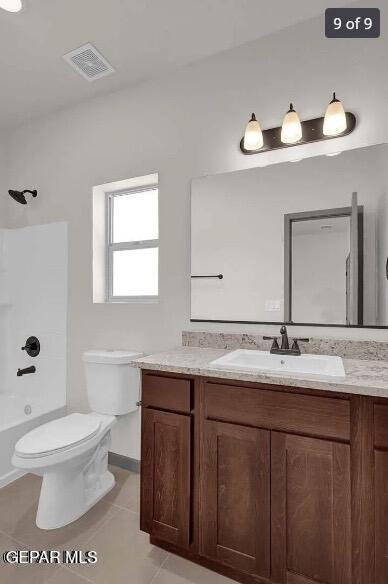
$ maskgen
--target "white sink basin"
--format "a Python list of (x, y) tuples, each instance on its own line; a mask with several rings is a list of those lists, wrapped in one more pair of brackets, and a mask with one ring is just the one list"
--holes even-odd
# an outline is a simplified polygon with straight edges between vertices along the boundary
[(246, 371), (250, 372), (254, 371), (278, 375), (321, 378), (345, 378), (345, 373), (342, 358), (335, 356), (304, 354), (299, 356), (270, 354), (270, 352), (254, 350), (239, 349), (211, 362), (210, 366), (220, 369)]

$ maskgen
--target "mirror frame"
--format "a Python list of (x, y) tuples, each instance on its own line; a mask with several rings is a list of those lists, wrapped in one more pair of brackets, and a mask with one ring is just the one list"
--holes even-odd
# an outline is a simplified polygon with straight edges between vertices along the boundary
[[(309, 323), (293, 323), (292, 318), (292, 227), (294, 223), (317, 219), (325, 219), (343, 217), (352, 218), (352, 206), (345, 207), (294, 213), (284, 215), (284, 315), (285, 323), (290, 325), (294, 324), (306, 326)], [(356, 309), (357, 319), (360, 327), (364, 327), (363, 322), (363, 254), (358, 254), (355, 249), (358, 264), (357, 269), (357, 282), (356, 286), (357, 302)], [(357, 205), (356, 212), (358, 217), (359, 225), (362, 225), (364, 209), (362, 205)], [(351, 327), (350, 323), (338, 325), (334, 323), (322, 324), (319, 326), (338, 326)], [(360, 232), (361, 239), (364, 237), (362, 228)]]

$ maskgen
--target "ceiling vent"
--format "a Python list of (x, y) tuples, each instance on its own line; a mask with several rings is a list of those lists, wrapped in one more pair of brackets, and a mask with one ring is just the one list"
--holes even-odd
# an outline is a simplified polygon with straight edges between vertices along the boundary
[(64, 60), (83, 77), (90, 82), (94, 81), (101, 78), (109, 75), (115, 72), (114, 68), (110, 64), (100, 52), (91, 44), (88, 43), (68, 53), (63, 56)]

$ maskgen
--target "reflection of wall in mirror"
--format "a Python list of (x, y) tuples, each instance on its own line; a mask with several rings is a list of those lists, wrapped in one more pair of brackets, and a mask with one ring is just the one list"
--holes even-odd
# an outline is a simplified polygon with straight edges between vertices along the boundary
[[(191, 319), (213, 320), (281, 322), (283, 318), (284, 214), (350, 206), (353, 191), (358, 191), (358, 204), (364, 206), (364, 325), (388, 324), (387, 281), (384, 277), (388, 245), (383, 243), (385, 226), (388, 222), (383, 220), (379, 208), (379, 197), (386, 196), (387, 189), (388, 145), (380, 145), (345, 152), (335, 157), (322, 156), (303, 160), (298, 163), (285, 163), (195, 179), (192, 185), (192, 274), (224, 273), (224, 280), (192, 280), (192, 304)], [(281, 310), (272, 309), (280, 304)], [(319, 318), (311, 318), (318, 324)]]
[[(331, 324), (346, 324), (346, 260), (350, 251), (350, 217), (343, 217), (323, 220), (304, 221), (294, 225), (292, 235), (292, 321), (297, 322)], [(305, 227), (307, 223), (311, 225), (312, 229), (298, 232), (297, 226)]]

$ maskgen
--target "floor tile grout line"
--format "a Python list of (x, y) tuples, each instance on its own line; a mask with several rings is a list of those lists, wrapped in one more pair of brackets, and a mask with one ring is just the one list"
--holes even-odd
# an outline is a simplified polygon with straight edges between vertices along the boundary
[[(112, 516), (116, 515), (119, 510), (124, 510), (134, 514), (139, 514), (139, 510), (133, 510), (108, 500), (104, 501), (111, 507), (113, 508), (115, 512)], [(8, 537), (20, 545), (22, 545), (27, 549), (32, 549), (32, 547), (26, 542), (16, 537), (11, 533), (0, 528), (0, 533)], [(103, 520), (101, 524), (81, 545), (86, 545), (103, 527), (110, 519), (112, 517), (108, 517)]]
[(163, 568), (165, 564), (169, 558), (171, 554), (168, 551), (167, 554), (165, 558), (162, 562), (158, 569), (154, 575), (151, 579), (149, 583), (150, 584), (152, 584)]
[(82, 577), (93, 584), (94, 584), (94, 580), (92, 580), (81, 572), (77, 570), (76, 571), (76, 567), (79, 567), (79, 564), (71, 564), (69, 565), (63, 565), (64, 568), (73, 575)]
[[(97, 527), (98, 528), (89, 535), (85, 540), (80, 542), (80, 546), (83, 546), (89, 543), (92, 538), (100, 531), (111, 518), (117, 515), (119, 508), (111, 503), (107, 502), (108, 506), (113, 508), (114, 513), (108, 517), (102, 520), (101, 524)], [(12, 539), (17, 543), (21, 545), (25, 546), (25, 549), (32, 549), (32, 546), (26, 542), (19, 539), (12, 534), (5, 531), (0, 528), (0, 533)], [(86, 517), (87, 513), (80, 517)], [(66, 527), (68, 526), (63, 526)], [(61, 529), (63, 528), (58, 528)]]
[(128, 511), (137, 515), (139, 515), (139, 510), (131, 509), (127, 507), (117, 504), (118, 503), (109, 502), (112, 506), (116, 507), (119, 509), (123, 510)]
[[(108, 506), (109, 511), (111, 508), (111, 513), (106, 514), (109, 515), (103, 519), (97, 529), (91, 533), (85, 540), (80, 542), (79, 546), (84, 547), (88, 545), (112, 519), (118, 515), (119, 511), (126, 511), (133, 515), (139, 515), (139, 510), (132, 509), (123, 506), (111, 501), (107, 500), (105, 501)], [(68, 572), (78, 577), (91, 584), (95, 584), (95, 582), (84, 575), (72, 569), (72, 567), (67, 565), (62, 565), (57, 567), (57, 569), (53, 575), (49, 577), (49, 582), (55, 584), (55, 578), (57, 574), (62, 568)], [(19, 546), (23, 546), (24, 549), (29, 550), (33, 548), (33, 546), (20, 539), (12, 533), (0, 528), (0, 534), (8, 538)], [(168, 553), (166, 557), (162, 562), (154, 576), (160, 572), (160, 570), (167, 560), (169, 556)]]
[[(107, 517), (90, 537), (81, 544), (82, 546), (83, 547), (89, 544), (95, 536), (99, 534), (102, 529), (114, 518), (118, 515), (119, 509), (118, 507), (113, 514), (109, 517)], [(73, 570), (71, 565), (67, 566), (63, 566), (69, 571), (73, 574), (78, 575), (80, 575), (79, 572), (74, 569)], [(93, 583), (94, 584), (95, 583), (91, 580), (88, 581)], [(109, 503), (111, 507), (113, 504)]]
[[(84, 546), (90, 543), (91, 540), (104, 528), (106, 524), (118, 514), (118, 509), (113, 508), (115, 509), (112, 510), (115, 512), (103, 519), (101, 523), (93, 533), (88, 537), (80, 545)], [(109, 504), (109, 507), (114, 507), (110, 502), (106, 502)]]
[[(85, 540), (80, 542), (79, 546), (84, 546), (88, 544), (93, 537), (104, 527), (109, 520), (118, 514), (120, 507), (113, 504), (107, 501), (109, 508), (112, 507), (114, 512), (108, 517), (104, 518), (98, 528), (89, 535)], [(32, 549), (32, 546), (26, 542), (16, 537), (11, 533), (9, 533), (0, 528), (0, 534), (1, 534), (11, 539), (19, 545), (25, 546), (23, 547), (28, 550)]]
[[(95, 584), (95, 582), (96, 581), (92, 580), (83, 574), (76, 572), (72, 570), (68, 566), (64, 565), (63, 568), (65, 570), (69, 572), (73, 575), (77, 576), (81, 579), (89, 583), (90, 584)], [(50, 584), (50, 582), (46, 583), (49, 584)], [(55, 580), (54, 583), (52, 584), (55, 584)]]
[(31, 546), (30, 546), (25, 542), (19, 539), (12, 534), (9, 533), (1, 529), (0, 530), (0, 534), (4, 535), (10, 539), (12, 539), (16, 543), (23, 546), (28, 550), (31, 549)]

